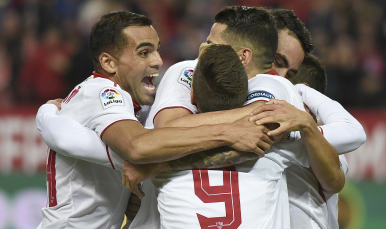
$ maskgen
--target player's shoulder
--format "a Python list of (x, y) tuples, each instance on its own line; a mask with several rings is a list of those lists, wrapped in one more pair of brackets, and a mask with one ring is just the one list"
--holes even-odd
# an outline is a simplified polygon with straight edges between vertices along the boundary
[(294, 87), (292, 83), (287, 79), (284, 77), (276, 75), (264, 74), (257, 74), (256, 76), (249, 80), (249, 83), (265, 81), (266, 82), (281, 83), (279, 84), (287, 85), (293, 87)]
[(193, 78), (193, 73), (198, 61), (199, 60), (186, 60), (188, 61), (183, 61), (175, 64), (168, 68), (168, 69), (164, 75), (157, 90), (162, 90), (162, 87), (163, 88), (176, 87), (172, 85), (182, 85), (182, 86), (187, 88), (187, 89), (191, 90), (191, 85)]

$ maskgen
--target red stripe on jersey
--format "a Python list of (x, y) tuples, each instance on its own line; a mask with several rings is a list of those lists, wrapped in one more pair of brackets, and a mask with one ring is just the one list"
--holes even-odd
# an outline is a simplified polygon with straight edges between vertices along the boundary
[(80, 88), (82, 87), (80, 85), (79, 87), (71, 92), (70, 95), (67, 96), (63, 102), (63, 103), (67, 103), (78, 93)]
[(93, 74), (95, 78), (99, 78), (97, 77), (102, 78), (109, 79), (110, 81), (110, 79), (102, 74), (98, 73), (94, 71), (93, 71), (92, 75)]
[(112, 125), (118, 122), (123, 121), (134, 121), (139, 122), (137, 120), (129, 119), (121, 119), (123, 120), (119, 120), (112, 123), (105, 128), (101, 133), (100, 138), (102, 139), (104, 132)]
[(326, 198), (322, 187), (320, 183), (318, 183), (318, 191), (323, 200), (326, 202)]
[(117, 83), (115, 81), (114, 83), (114, 87), (117, 87)]
[(108, 145), (106, 145), (106, 152), (108, 156), (108, 158), (111, 164), (113, 169), (115, 170), (114, 164), (112, 162), (109, 152)]
[(266, 73), (263, 74), (275, 75), (279, 75), (278, 74), (276, 71), (272, 70)]
[(192, 114), (194, 114), (194, 112), (187, 108), (182, 106), (170, 106), (172, 107), (167, 107), (163, 108), (156, 113), (153, 119), (153, 125), (154, 123), (155, 117), (162, 111), (168, 109), (178, 108), (182, 108), (187, 110)]
[(55, 166), (56, 160), (56, 152), (52, 150), (49, 151), (49, 152), (47, 164), (47, 172), (48, 192), (48, 206), (51, 207), (55, 207), (57, 204), (57, 199), (56, 180), (56, 170)]
[(320, 126), (319, 128), (321, 131), (322, 135), (324, 135), (323, 130)]

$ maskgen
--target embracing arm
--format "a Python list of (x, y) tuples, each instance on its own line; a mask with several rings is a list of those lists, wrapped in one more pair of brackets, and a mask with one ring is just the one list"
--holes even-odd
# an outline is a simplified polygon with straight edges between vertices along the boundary
[(310, 109), (325, 125), (321, 126), (324, 136), (330, 144), (335, 147), (339, 154), (352, 151), (360, 147), (366, 141), (366, 134), (361, 124), (348, 112), (337, 102), (333, 100), (313, 89), (302, 84), (295, 85), (303, 99), (303, 101)]
[[(43, 139), (49, 148), (65, 156), (76, 158), (102, 165), (111, 166), (106, 150), (106, 146), (102, 140), (98, 137), (97, 133), (81, 125), (73, 119), (57, 115), (58, 109), (54, 104), (45, 104), (39, 108), (36, 118), (37, 127)], [(118, 159), (112, 156), (112, 161), (113, 159), (116, 168), (123, 168), (123, 161), (120, 163)], [(121, 166), (117, 166), (118, 162)]]
[(327, 192), (335, 193), (340, 191), (343, 187), (345, 182), (342, 170), (341, 172), (337, 151), (324, 137), (315, 123), (311, 115), (304, 111), (300, 110), (288, 103), (280, 100), (273, 99), (264, 105), (258, 108), (253, 112), (254, 116), (250, 118), (259, 124), (272, 123), (279, 123), (280, 127), (277, 129), (269, 132), (268, 134), (273, 135), (280, 134), (285, 131), (295, 131), (299, 130), (305, 146), (310, 165), (322, 187)]

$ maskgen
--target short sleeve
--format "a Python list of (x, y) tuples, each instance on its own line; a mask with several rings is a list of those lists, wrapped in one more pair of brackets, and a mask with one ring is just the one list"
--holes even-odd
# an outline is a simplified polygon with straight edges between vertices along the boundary
[(348, 172), (349, 168), (348, 163), (344, 155), (339, 155), (339, 159), (341, 167), (345, 175), (346, 176)]
[(85, 123), (85, 126), (97, 132), (97, 134), (101, 137), (106, 129), (113, 124), (119, 121), (128, 120), (138, 121), (135, 115), (134, 110), (133, 103), (130, 94), (116, 87), (111, 86), (95, 85), (91, 85), (84, 88), (83, 93), (83, 102), (78, 112), (80, 121), (81, 123)]
[(198, 61), (186, 61), (174, 65), (169, 68), (166, 72), (161, 81), (157, 89), (157, 92), (154, 104), (152, 105), (151, 109), (146, 125), (147, 127), (153, 125), (153, 121), (155, 117), (161, 110), (169, 108), (182, 108), (186, 109), (193, 114), (197, 112), (197, 107), (191, 103), (191, 91), (193, 76), (194, 68)]

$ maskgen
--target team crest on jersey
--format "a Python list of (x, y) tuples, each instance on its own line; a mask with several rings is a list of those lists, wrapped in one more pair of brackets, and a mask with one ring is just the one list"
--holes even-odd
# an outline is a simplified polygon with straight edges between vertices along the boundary
[(106, 109), (112, 106), (117, 106), (115, 105), (124, 106), (124, 103), (123, 96), (114, 89), (110, 88), (105, 88), (101, 91), (100, 95), (100, 99), (102, 104), (103, 109)]
[(271, 93), (264, 91), (254, 91), (250, 93), (249, 92), (247, 99), (248, 101), (253, 99), (260, 98), (265, 100), (268, 99), (268, 100), (276, 98)]
[(194, 69), (190, 68), (185, 68), (180, 75), (178, 79), (178, 83), (179, 83), (185, 86), (189, 89), (191, 90), (192, 85), (193, 73)]

